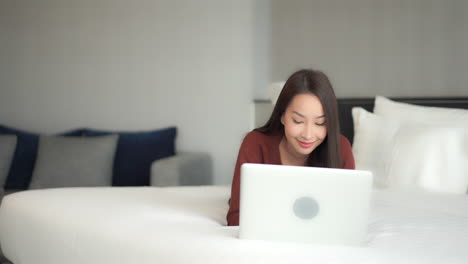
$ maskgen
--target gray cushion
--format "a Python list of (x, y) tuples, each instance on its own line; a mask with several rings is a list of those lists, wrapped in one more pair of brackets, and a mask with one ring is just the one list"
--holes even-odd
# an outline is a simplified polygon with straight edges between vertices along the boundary
[(7, 175), (8, 175), (11, 164), (15, 150), (17, 141), (17, 137), (14, 135), (0, 135), (0, 188), (3, 190)]
[(109, 135), (111, 136), (90, 137), (92, 138), (77, 137), (41, 136), (39, 140), (38, 155), (31, 182), (30, 189), (64, 187), (106, 186), (110, 186), (112, 182), (112, 167), (118, 139), (118, 135)]

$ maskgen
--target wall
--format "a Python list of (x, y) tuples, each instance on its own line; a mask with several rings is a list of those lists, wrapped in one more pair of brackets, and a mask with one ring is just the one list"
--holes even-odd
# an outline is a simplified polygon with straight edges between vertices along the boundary
[(185, 0), (125, 1), (103, 0), (66, 1), (43, 0), (6, 0), (0, 2), (0, 111), (0, 123), (38, 132), (53, 133), (71, 128), (84, 127), (125, 130), (138, 130), (159, 128), (174, 125), (178, 127), (177, 149), (184, 151), (205, 151), (212, 154), (215, 164), (216, 184), (230, 183), (240, 141), (251, 125), (251, 103), (254, 83), (253, 66), (255, 44), (253, 40), (256, 23), (253, 14), (254, 6), (251, 1), (207, 0), (197, 1)]
[(389, 96), (467, 96), (468, 68), (468, 2), (463, 0), (241, 0), (237, 1), (221, 0), (137, 0), (133, 1), (113, 0), (2, 0), (0, 7), (0, 122), (32, 131), (52, 133), (78, 127), (134, 130), (151, 129), (174, 125), (180, 129), (176, 149), (184, 151), (207, 151), (214, 157), (216, 184), (230, 183), (239, 144), (244, 134), (254, 126), (253, 99), (268, 98), (266, 88), (270, 82), (285, 80), (292, 71), (306, 66), (324, 70), (330, 76), (339, 97), (373, 96), (377, 94)]
[[(374, 96), (378, 94), (388, 96), (468, 96), (467, 77), (468, 62), (468, 1), (458, 0), (295, 0), (288, 1), (272, 0), (271, 67), (271, 81), (284, 81), (294, 70), (304, 67), (311, 67), (324, 70), (330, 76), (338, 97)], [(259, 94), (258, 99), (268, 98), (263, 86)]]

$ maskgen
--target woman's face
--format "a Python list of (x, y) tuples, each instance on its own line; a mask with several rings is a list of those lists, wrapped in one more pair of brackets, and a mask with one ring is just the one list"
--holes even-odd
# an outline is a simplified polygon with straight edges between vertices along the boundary
[(318, 97), (310, 93), (305, 94), (299, 94), (294, 97), (282, 116), (281, 121), (284, 126), (285, 137), (286, 141), (286, 149), (288, 153), (298, 158), (304, 158), (304, 156), (308, 156), (315, 148), (321, 144), (327, 135), (326, 121), (322, 105)]

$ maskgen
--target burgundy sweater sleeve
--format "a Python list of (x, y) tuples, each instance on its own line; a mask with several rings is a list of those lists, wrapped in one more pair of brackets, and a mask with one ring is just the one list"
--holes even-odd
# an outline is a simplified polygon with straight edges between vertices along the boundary
[(341, 135), (341, 154), (343, 165), (342, 163), (342, 168), (345, 169), (355, 169), (355, 162), (353, 154), (351, 145), (349, 141), (345, 136)]
[(240, 195), (240, 168), (242, 164), (247, 163), (263, 163), (262, 158), (260, 147), (256, 139), (255, 134), (251, 132), (244, 139), (241, 145), (238, 156), (236, 164), (231, 188), (231, 197), (229, 201), (229, 210), (227, 214), (227, 225), (232, 226), (239, 225), (239, 217)]

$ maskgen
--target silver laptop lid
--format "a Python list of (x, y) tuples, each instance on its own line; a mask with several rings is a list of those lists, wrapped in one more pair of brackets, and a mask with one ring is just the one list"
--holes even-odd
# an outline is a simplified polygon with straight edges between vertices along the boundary
[(328, 243), (350, 245), (360, 245), (364, 240), (367, 229), (368, 215), (372, 183), (372, 173), (368, 171), (335, 169), (277, 165), (254, 164), (243, 164), (241, 168), (240, 219), (239, 237), (247, 239), (275, 240), (320, 243)]

